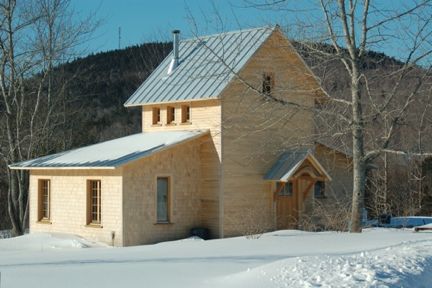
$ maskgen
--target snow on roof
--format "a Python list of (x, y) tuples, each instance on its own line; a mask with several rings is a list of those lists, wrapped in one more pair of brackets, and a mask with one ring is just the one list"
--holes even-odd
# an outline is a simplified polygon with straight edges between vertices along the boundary
[(180, 143), (194, 139), (208, 133), (208, 130), (197, 130), (193, 131), (148, 132), (136, 134), (104, 142), (80, 148), (17, 163), (12, 164), (8, 167), (12, 169), (70, 168), (91, 168), (112, 169), (130, 162), (147, 156)]
[(171, 52), (164, 60), (124, 104), (126, 107), (154, 103), (162, 103), (176, 101), (187, 101), (211, 98), (217, 98), (221, 92), (235, 75), (273, 32), (276, 27), (263, 27), (259, 28), (235, 31), (200, 37), (179, 41), (179, 64), (171, 74), (166, 74), (173, 56)]

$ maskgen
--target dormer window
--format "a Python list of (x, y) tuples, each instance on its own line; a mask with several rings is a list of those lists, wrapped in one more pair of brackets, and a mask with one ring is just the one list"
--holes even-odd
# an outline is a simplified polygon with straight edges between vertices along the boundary
[(190, 123), (190, 106), (188, 105), (183, 105), (182, 108), (182, 119), (181, 123)]
[(266, 95), (271, 95), (274, 85), (274, 78), (272, 73), (264, 73), (263, 76), (262, 89), (262, 93)]
[(160, 115), (160, 108), (158, 107), (154, 107), (152, 113), (153, 113), (152, 124), (155, 125), (159, 125), (160, 123), (161, 118)]
[(175, 121), (175, 107), (169, 106), (167, 108), (167, 124), (173, 124)]

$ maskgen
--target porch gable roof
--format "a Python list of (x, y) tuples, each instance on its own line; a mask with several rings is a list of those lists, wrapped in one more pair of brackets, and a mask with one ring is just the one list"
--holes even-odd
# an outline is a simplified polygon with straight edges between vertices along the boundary
[(264, 177), (265, 180), (285, 182), (288, 182), (292, 176), (296, 175), (295, 174), (305, 161), (309, 161), (317, 171), (325, 177), (329, 181), (333, 180), (329, 174), (318, 161), (313, 155), (310, 150), (300, 149), (301, 150), (290, 151), (284, 152), (266, 174)]

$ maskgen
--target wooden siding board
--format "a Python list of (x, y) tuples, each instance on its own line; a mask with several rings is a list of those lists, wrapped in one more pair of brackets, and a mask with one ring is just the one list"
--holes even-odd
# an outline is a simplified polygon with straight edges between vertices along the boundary
[[(275, 207), (270, 184), (263, 180), (263, 176), (274, 163), (282, 152), (299, 144), (311, 147), (313, 131), (312, 112), (287, 106), (276, 102), (264, 101), (263, 96), (246, 87), (240, 80), (234, 80), (226, 89), (222, 96), (222, 107), (223, 187), (223, 195), (224, 217), (223, 224), (224, 236), (235, 236), (241, 234), (244, 224), (241, 219), (248, 214), (248, 210), (261, 211), (253, 215), (248, 215), (256, 222), (261, 221), (262, 229), (267, 230), (276, 229), (275, 222)], [(271, 72), (275, 77), (275, 85), (273, 92), (275, 97), (298, 103), (306, 107), (313, 107), (317, 84), (308, 70), (298, 58), (297, 54), (287, 40), (278, 32), (274, 32), (243, 68), (240, 73), (240, 78), (251, 84), (259, 90), (264, 72)]]
[[(95, 241), (105, 242), (110, 245), (112, 244), (111, 233), (115, 232), (114, 246), (123, 246), (122, 205), (122, 173), (120, 168), (115, 170), (32, 170), (30, 173), (30, 184), (29, 188), (30, 202), (30, 207), (29, 223), (30, 233), (41, 232), (73, 233)], [(87, 179), (101, 180), (102, 186), (102, 228), (87, 227)], [(51, 187), (50, 204), (50, 223), (46, 223), (38, 222), (37, 209), (38, 193), (37, 189), (38, 183), (38, 179), (49, 179)]]
[[(124, 203), (125, 209), (123, 214), (125, 235), (125, 246), (154, 243), (162, 241), (178, 239), (188, 237), (190, 229), (201, 225), (200, 211), (201, 207), (200, 198), (200, 182), (201, 176), (199, 147), (202, 140), (199, 139), (183, 144), (143, 160), (132, 163), (124, 167)], [(157, 224), (156, 211), (156, 177), (170, 177), (170, 224)]]

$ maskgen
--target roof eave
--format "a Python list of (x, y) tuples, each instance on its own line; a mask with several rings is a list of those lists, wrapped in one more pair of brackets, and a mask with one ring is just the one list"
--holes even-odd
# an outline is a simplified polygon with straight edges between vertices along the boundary
[(42, 166), (28, 166), (24, 167), (16, 166), (7, 166), (12, 170), (113, 170), (118, 168), (119, 166), (118, 167), (112, 166)]
[[(332, 177), (329, 174), (319, 162), (313, 154), (309, 152), (306, 158), (310, 157), (311, 159), (312, 157), (313, 161), (310, 161), (314, 164), (312, 165), (316, 165), (326, 177), (328, 181), (332, 181)], [(305, 158), (303, 161), (306, 160)]]
[(112, 170), (120, 168), (126, 165), (134, 162), (140, 160), (147, 158), (161, 152), (172, 148), (176, 146), (199, 138), (209, 134), (210, 130), (206, 129), (200, 133), (191, 137), (175, 142), (153, 151), (152, 152), (133, 159), (130, 159), (129, 160), (114, 166), (75, 166), (77, 165), (71, 166), (28, 166), (24, 167), (18, 166), (7, 166), (13, 170)]
[(162, 105), (176, 103), (186, 103), (204, 101), (214, 100), (218, 100), (221, 98), (218, 96), (211, 96), (213, 97), (209, 97), (197, 99), (188, 99), (172, 101), (156, 102), (143, 103), (129, 104), (124, 103), (124, 107), (128, 108), (133, 107), (139, 107), (149, 105)]

